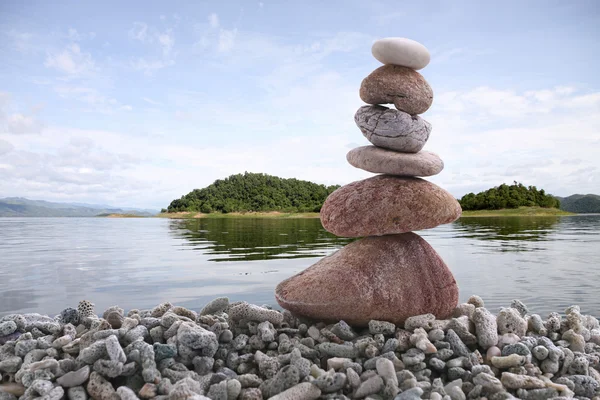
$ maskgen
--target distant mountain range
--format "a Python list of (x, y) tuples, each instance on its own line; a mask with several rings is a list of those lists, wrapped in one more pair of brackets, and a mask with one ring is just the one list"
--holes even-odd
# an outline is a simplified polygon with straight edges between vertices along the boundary
[(31, 200), (24, 198), (14, 197), (0, 199), (0, 217), (92, 217), (109, 214), (133, 214), (143, 216), (151, 216), (157, 214), (159, 210), (118, 207), (111, 206), (81, 203), (64, 203), (50, 202), (39, 200)]
[(554, 196), (560, 200), (560, 209), (571, 212), (578, 213), (600, 213), (600, 195), (588, 194), (584, 195), (580, 194), (576, 194), (566, 197), (562, 197)]

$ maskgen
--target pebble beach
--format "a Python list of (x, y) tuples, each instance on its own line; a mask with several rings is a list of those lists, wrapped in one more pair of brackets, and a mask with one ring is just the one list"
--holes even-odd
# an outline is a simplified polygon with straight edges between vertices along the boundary
[(211, 399), (234, 400), (268, 399), (289, 400), (328, 399), (525, 399), (600, 399), (600, 323), (595, 317), (582, 315), (577, 306), (543, 317), (531, 313), (518, 299), (495, 315), (488, 311), (481, 297), (472, 296), (469, 301), (456, 307), (451, 318), (441, 320), (430, 314), (409, 317), (401, 326), (385, 321), (370, 320), (367, 326), (351, 326), (343, 321), (317, 322), (295, 317), (289, 312), (243, 302), (230, 303), (227, 298), (216, 298), (198, 312), (165, 302), (152, 309), (127, 311), (114, 305), (97, 316), (92, 303), (83, 300), (76, 308), (67, 308), (54, 317), (37, 314), (14, 314), (0, 318), (0, 400), (118, 399), (195, 400)]

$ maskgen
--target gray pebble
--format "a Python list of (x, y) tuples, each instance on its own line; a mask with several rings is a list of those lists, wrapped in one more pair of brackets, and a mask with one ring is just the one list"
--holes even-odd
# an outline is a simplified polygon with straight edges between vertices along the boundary
[(394, 399), (395, 400), (417, 400), (421, 399), (421, 395), (425, 392), (420, 387), (416, 387), (411, 389), (410, 389), (403, 392), (397, 395)]

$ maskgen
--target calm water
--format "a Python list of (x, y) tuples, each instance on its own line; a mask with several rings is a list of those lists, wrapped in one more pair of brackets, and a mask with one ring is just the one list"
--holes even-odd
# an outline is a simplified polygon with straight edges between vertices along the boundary
[[(80, 299), (88, 299), (95, 303), (97, 313), (116, 303), (125, 308), (148, 308), (165, 301), (197, 309), (216, 296), (226, 295), (233, 299), (275, 305), (273, 290), (277, 283), (309, 266), (320, 258), (349, 243), (348, 239), (337, 238), (323, 230), (318, 219), (202, 219), (196, 220), (69, 218), (0, 218), (0, 316), (14, 312), (37, 312), (56, 314), (66, 307), (75, 307)], [(550, 218), (470, 218), (419, 233), (441, 254), (453, 272), (460, 288), (460, 297), (464, 302), (472, 293), (481, 295), (490, 309), (497, 310), (515, 298), (523, 300), (532, 311), (543, 314), (561, 310), (572, 304), (580, 304), (584, 312), (600, 316), (600, 215)]]

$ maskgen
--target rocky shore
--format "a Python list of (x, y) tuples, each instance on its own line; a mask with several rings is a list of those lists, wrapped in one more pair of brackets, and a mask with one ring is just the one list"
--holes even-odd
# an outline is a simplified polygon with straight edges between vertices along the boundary
[(480, 296), (472, 296), (467, 303), (459, 304), (448, 319), (440, 320), (429, 314), (409, 317), (400, 325), (372, 319), (367, 326), (351, 326), (343, 321), (318, 322), (296, 318), (288, 311), (280, 311), (243, 302), (230, 303), (227, 298), (215, 299), (198, 312), (166, 303), (149, 310), (131, 310), (126, 313), (119, 307), (111, 307), (98, 317), (90, 301), (82, 301), (76, 309), (67, 308), (54, 318), (38, 314), (8, 315), (0, 319), (0, 400), (62, 399), (83, 400), (90, 398), (103, 400), (266, 399), (289, 400), (318, 399), (512, 399), (539, 399), (562, 398), (600, 399), (600, 324), (595, 317), (581, 315), (578, 306), (569, 307), (563, 314), (553, 313), (546, 318), (528, 312), (527, 307), (517, 300), (495, 315), (486, 309)]

